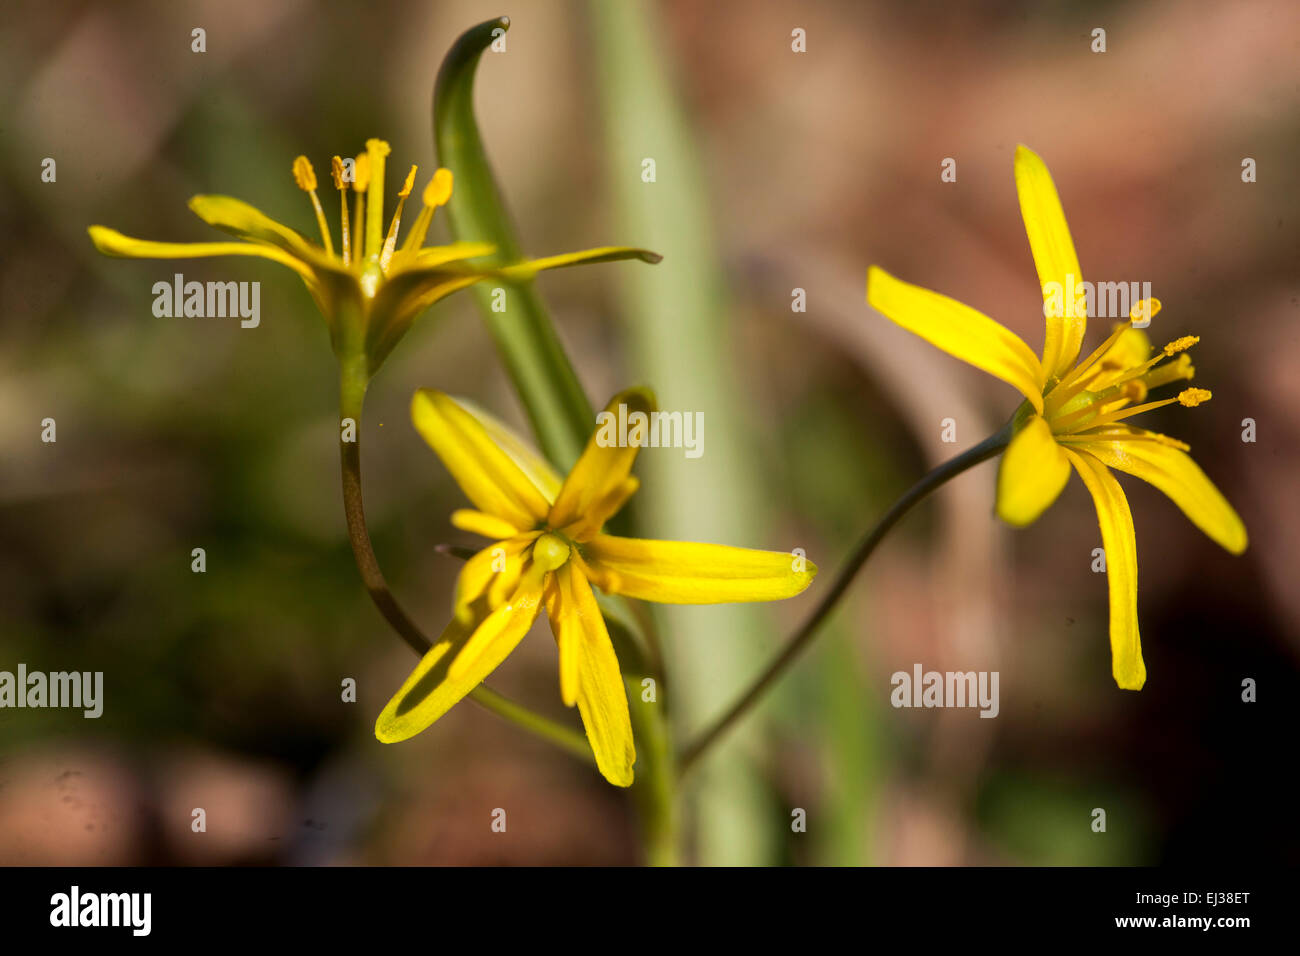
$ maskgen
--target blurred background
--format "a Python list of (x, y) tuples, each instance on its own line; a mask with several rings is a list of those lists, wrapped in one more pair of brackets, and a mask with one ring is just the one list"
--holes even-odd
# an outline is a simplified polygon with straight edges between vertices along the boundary
[[(896, 329), (863, 303), (869, 263), (982, 309), (1040, 348), (1043, 320), (1011, 171), (1016, 143), (1030, 144), (1052, 168), (1087, 279), (1149, 282), (1163, 305), (1152, 339), (1199, 334), (1197, 384), (1215, 391), (1205, 408), (1162, 408), (1143, 423), (1184, 439), (1247, 523), (1252, 546), (1238, 559), (1221, 552), (1153, 488), (1124, 477), (1137, 524), (1146, 689), (1121, 693), (1110, 678), (1105, 579), (1089, 569), (1100, 538), (1091, 502), (1078, 480), (1034, 527), (1013, 533), (992, 516), (994, 464), (964, 475), (901, 524), (861, 577), (825, 634), (761, 709), (686, 784), (690, 859), (706, 864), (1125, 864), (1296, 861), (1300, 831), (1283, 766), (1292, 760), (1300, 612), (1297, 276), (1300, 6), (1293, 3), (778, 3), (378, 2), (19, 3), (0, 34), (5, 189), (0, 194), (0, 669), (104, 671), (104, 716), (90, 721), (69, 710), (0, 710), (0, 864), (624, 864), (639, 860), (632, 803), (586, 768), (467, 702), (409, 744), (375, 742), (372, 721), (415, 662), (362, 591), (345, 535), (336, 455), (337, 387), (325, 327), (294, 274), (260, 260), (128, 261), (98, 257), (85, 235), (92, 222), (156, 240), (214, 239), (184, 204), (196, 192), (231, 193), (310, 234), (314, 219), (289, 170), (300, 152), (322, 169), (376, 135), (392, 142), (394, 168), (432, 170), (431, 86), (442, 55), (460, 31), (494, 14), (513, 18), (505, 51), (484, 56), (476, 96), (484, 138), (530, 254), (625, 242), (657, 249), (665, 262), (589, 267), (538, 280), (594, 403), (635, 381), (654, 385), (662, 408), (705, 412), (704, 456), (643, 452), (638, 518), (651, 535), (808, 552), (822, 576), (803, 597), (779, 605), (681, 609), (659, 618), (669, 644), (668, 697), (683, 740), (731, 701), (814, 604), (857, 537), (916, 477), (999, 426), (1018, 404), (1013, 390)], [(373, 384), (365, 424), (367, 510), (378, 554), (398, 597), (429, 632), (442, 628), (458, 563), (435, 546), (473, 543), (446, 521), (462, 495), (408, 423), (410, 393), (425, 385), (472, 397), (518, 425), (523, 419), (469, 296), (453, 296), (421, 319)], [(1001, 714), (890, 708), (891, 673), (928, 669), (999, 671)], [(153, 317), (152, 284), (173, 276), (261, 282), (261, 323)], [(489, 683), (562, 720), (553, 640), (541, 625)], [(507, 809), (507, 833), (490, 831), (492, 809)], [(1242, 703), (1243, 679), (1257, 680), (1259, 703)], [(190, 832), (194, 807), (207, 810), (207, 833)], [(194, 547), (206, 549), (207, 573), (190, 572)], [(40, 441), (45, 417), (57, 420), (57, 443)], [(343, 679), (356, 679), (357, 702), (340, 701)], [(1093, 808), (1107, 810), (1107, 832), (1092, 832)], [(191, 52), (193, 28), (206, 30), (206, 53)], [(946, 157), (956, 159), (957, 182), (940, 182)], [(1106, 29), (1106, 53), (1092, 53), (1094, 27)], [(958, 444), (939, 440), (951, 417)]]

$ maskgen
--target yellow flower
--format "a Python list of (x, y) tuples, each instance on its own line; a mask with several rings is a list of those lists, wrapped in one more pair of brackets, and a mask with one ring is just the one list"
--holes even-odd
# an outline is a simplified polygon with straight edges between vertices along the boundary
[[(635, 755), (628, 705), (617, 658), (593, 590), (656, 602), (688, 604), (776, 600), (796, 596), (808, 586), (817, 570), (812, 563), (790, 554), (707, 544), (634, 539), (604, 534), (601, 527), (635, 493), (639, 482), (630, 474), (638, 448), (603, 444), (598, 430), (565, 480), (501, 423), (436, 391), (422, 389), (413, 399), (412, 420), (475, 507), (452, 513), (453, 525), (494, 542), (470, 558), (458, 576), (453, 620), (377, 719), (376, 736), (386, 744), (404, 740), (424, 730), (483, 680), (503, 661), (528, 631), (544, 605), (558, 648), (560, 693), (566, 706), (577, 706), (600, 771), (615, 786), (631, 785)], [(636, 388), (616, 395), (607, 406), (612, 413), (625, 404), (629, 414), (654, 411), (653, 395)]]
[[(659, 255), (625, 247), (604, 247), (498, 267), (472, 266), (468, 260), (492, 254), (493, 245), (473, 242), (423, 247), (435, 210), (449, 201), (452, 190), (452, 172), (439, 168), (422, 194), (422, 207), (400, 248), (396, 243), (404, 207), (414, 183), (418, 167), (412, 166), (398, 194), (397, 205), (386, 233), (383, 227), (385, 161), (391, 147), (384, 141), (370, 138), (363, 153), (349, 162), (333, 156), (330, 175), (340, 195), (340, 245), (337, 254), (317, 191), (316, 173), (306, 156), (297, 156), (291, 169), (296, 183), (310, 198), (322, 240), (319, 245), (239, 199), (205, 194), (193, 197), (188, 206), (207, 223), (239, 238), (242, 242), (169, 243), (135, 239), (98, 224), (88, 229), (99, 252), (120, 257), (175, 259), (234, 255), (263, 257), (280, 263), (298, 272), (329, 325), (333, 347), (341, 361), (365, 356), (364, 377), (372, 376), (415, 319), (427, 307), (447, 295), (487, 277), (515, 280), (527, 278), (541, 270), (591, 262), (635, 258), (657, 263)], [(348, 191), (354, 194), (353, 213), (349, 224)]]
[(1172, 398), (1146, 402), (1151, 388), (1193, 378), (1194, 368), (1185, 352), (1199, 340), (1190, 336), (1179, 338), (1153, 354), (1146, 334), (1132, 324), (1157, 314), (1161, 304), (1153, 299), (1140, 301), (1099, 347), (1077, 364), (1086, 326), (1086, 310), (1079, 301), (1061, 300), (1061, 290), (1083, 289), (1079, 264), (1056, 190), (1043, 160), (1023, 145), (1015, 155), (1015, 176), (1022, 214), (1044, 296), (1046, 339), (1041, 361), (1024, 341), (991, 318), (945, 296), (900, 281), (874, 266), (868, 273), (868, 301), (891, 320), (947, 352), (1013, 385), (1027, 398), (1013, 421), (1014, 435), (1001, 459), (997, 487), (997, 513), (1017, 527), (1032, 523), (1061, 494), (1073, 466), (1092, 495), (1098, 515), (1107, 565), (1113, 674), (1119, 688), (1140, 690), (1145, 680), (1136, 610), (1137, 566), (1134, 528), (1128, 501), (1110, 468), (1139, 477), (1165, 493), (1199, 529), (1231, 553), (1240, 554), (1248, 544), (1243, 521), (1176, 439), (1127, 425), (1125, 419), (1174, 402), (1192, 408), (1210, 399), (1210, 391), (1188, 387)]

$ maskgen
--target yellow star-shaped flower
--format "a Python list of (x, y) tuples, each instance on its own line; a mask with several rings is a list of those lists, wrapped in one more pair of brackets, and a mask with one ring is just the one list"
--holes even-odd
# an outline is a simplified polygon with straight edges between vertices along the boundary
[[(435, 210), (449, 201), (452, 191), (452, 172), (438, 169), (422, 194), (423, 207), (399, 249), (397, 241), (404, 206), (414, 184), (418, 167), (412, 166), (398, 194), (398, 201), (387, 232), (383, 225), (385, 162), (391, 148), (384, 140), (369, 139), (365, 151), (353, 160), (332, 159), (331, 178), (340, 195), (340, 246), (337, 254), (317, 191), (316, 173), (305, 155), (294, 160), (292, 171), (296, 184), (310, 197), (321, 235), (320, 245), (240, 200), (218, 195), (193, 196), (189, 207), (207, 223), (242, 240), (238, 242), (170, 243), (136, 239), (99, 224), (88, 228), (92, 240), (99, 252), (119, 257), (175, 259), (234, 255), (264, 257), (297, 271), (327, 321), (334, 349), (342, 362), (363, 357), (362, 377), (370, 379), (419, 314), (439, 299), (485, 278), (525, 279), (539, 271), (583, 263), (635, 258), (657, 263), (659, 255), (626, 247), (604, 247), (496, 267), (470, 263), (495, 251), (492, 245), (470, 241), (427, 247), (423, 245)], [(349, 223), (348, 192), (354, 193), (353, 214)]]
[(997, 481), (997, 511), (1009, 523), (1022, 527), (1034, 521), (1060, 496), (1073, 466), (1094, 498), (1107, 560), (1113, 676), (1120, 688), (1139, 690), (1146, 680), (1136, 612), (1137, 566), (1134, 526), (1128, 502), (1110, 468), (1134, 475), (1164, 491), (1197, 527), (1232, 554), (1247, 548), (1247, 533), (1241, 519), (1177, 440), (1129, 425), (1124, 421), (1146, 411), (1176, 402), (1192, 408), (1211, 398), (1207, 389), (1186, 388), (1173, 398), (1146, 402), (1150, 389), (1194, 377), (1194, 368), (1185, 352), (1199, 340), (1191, 336), (1179, 338), (1153, 354), (1147, 335), (1133, 324), (1158, 313), (1160, 302), (1144, 299), (1098, 348), (1077, 364), (1086, 328), (1086, 308), (1061, 291), (1084, 288), (1080, 267), (1056, 189), (1042, 159), (1022, 145), (1015, 155), (1015, 177), (1021, 210), (1044, 295), (1046, 338), (1041, 361), (1021, 338), (992, 319), (946, 296), (901, 281), (873, 266), (868, 274), (867, 299), (882, 314), (939, 348), (1015, 386), (1027, 398), (1014, 420), (1015, 434), (1002, 457)]
[[(710, 544), (634, 539), (605, 534), (601, 529), (639, 487), (630, 472), (639, 448), (605, 444), (597, 430), (569, 475), (562, 482), (546, 462), (502, 424), (433, 390), (417, 392), (412, 405), (413, 421), (475, 507), (453, 513), (453, 525), (494, 541), (467, 561), (458, 579), (453, 620), (377, 719), (376, 737), (391, 744), (423, 731), (488, 676), (520, 642), (544, 606), (558, 646), (560, 691), (564, 704), (578, 708), (600, 771), (615, 786), (631, 785), (635, 755), (628, 705), (618, 661), (593, 590), (663, 603), (694, 604), (778, 600), (802, 593), (817, 571), (803, 556)], [(610, 401), (608, 411), (654, 412), (654, 398), (647, 390), (621, 392)]]

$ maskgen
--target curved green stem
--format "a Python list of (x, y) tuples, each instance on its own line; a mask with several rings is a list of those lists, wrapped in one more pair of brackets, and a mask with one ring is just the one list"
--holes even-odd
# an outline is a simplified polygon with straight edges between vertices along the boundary
[[(356, 563), (365, 587), (383, 617), (417, 654), (422, 656), (432, 647), (432, 643), (399, 604), (393, 595), (379, 566), (365, 520), (361, 481), (360, 434), (366, 384), (365, 373), (359, 368), (345, 363), (341, 378), (341, 419), (353, 419), (354, 441), (340, 441), (341, 466), (344, 507), (349, 538)], [(574, 730), (533, 712), (480, 684), (468, 695), (481, 706), (594, 766), (592, 751), (585, 738)]]
[(763, 694), (778, 680), (815, 636), (881, 541), (897, 522), (917, 504), (954, 477), (1002, 452), (1011, 441), (1014, 419), (995, 434), (929, 472), (898, 499), (885, 514), (863, 537), (816, 608), (750, 688), (716, 721), (683, 751), (679, 759), (680, 772), (684, 774), (742, 717), (754, 706)]

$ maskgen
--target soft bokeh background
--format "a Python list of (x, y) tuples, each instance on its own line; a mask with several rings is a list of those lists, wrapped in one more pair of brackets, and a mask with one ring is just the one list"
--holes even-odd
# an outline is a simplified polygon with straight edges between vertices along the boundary
[[(656, 385), (663, 408), (705, 411), (705, 456), (645, 452), (641, 518), (655, 534), (807, 551), (823, 568), (811, 593), (777, 607), (690, 609), (669, 615), (672, 706), (686, 733), (728, 702), (814, 602), (858, 534), (916, 477), (957, 448), (940, 442), (940, 420), (953, 417), (963, 448), (1002, 422), (1017, 402), (1013, 391), (892, 328), (862, 302), (870, 262), (978, 307), (1040, 345), (1036, 282), (1012, 183), (1012, 151), (1025, 141), (1050, 163), (1089, 279), (1150, 281), (1164, 304), (1155, 338), (1201, 334), (1195, 359), (1210, 405), (1160, 410), (1150, 424), (1187, 440), (1251, 529), (1245, 557), (1224, 555), (1153, 489), (1126, 478), (1138, 530), (1147, 689), (1120, 693), (1110, 680), (1105, 582), (1089, 568), (1100, 533), (1079, 482), (1030, 530), (1012, 533), (991, 516), (994, 465), (965, 475), (903, 524), (868, 568), (820, 644), (687, 790), (692, 858), (706, 863), (1059, 864), (1296, 860), (1300, 841), (1284, 768), (1292, 761), (1300, 606), (1297, 277), (1300, 7), (1293, 3), (776, 3), (378, 2), (361, 4), (216, 0), (191, 4), (22, 2), (9, 6), (0, 45), (5, 190), (0, 191), (0, 669), (104, 671), (105, 713), (95, 722), (68, 711), (0, 710), (0, 863), (628, 863), (638, 859), (631, 804), (592, 772), (467, 702), (408, 745), (379, 746), (372, 720), (414, 662), (365, 598), (345, 539), (336, 457), (336, 385), (324, 327), (292, 273), (254, 260), (134, 263), (97, 257), (84, 232), (93, 221), (159, 240), (212, 237), (184, 206), (195, 192), (229, 192), (310, 233), (314, 221), (288, 170), (299, 151), (321, 166), (376, 134), (393, 142), (393, 163), (432, 169), (429, 93), (439, 59), (459, 31), (492, 14), (512, 16), (506, 53), (486, 56), (478, 85), (479, 122), (529, 251), (540, 254), (613, 242), (651, 245), (667, 256), (658, 268), (622, 263), (545, 276), (540, 282), (594, 402), (636, 379)], [(446, 523), (461, 496), (406, 418), (411, 391), (425, 385), (472, 396), (516, 423), (522, 419), (469, 297), (456, 296), (423, 318), (374, 383), (366, 423), (367, 506), (377, 550), (397, 594), (428, 630), (442, 626), (456, 564), (435, 545), (471, 543)], [(1001, 715), (890, 709), (889, 675), (919, 662), (928, 669), (1000, 671)], [(263, 322), (153, 318), (151, 285), (179, 270), (189, 279), (261, 280)], [(561, 718), (553, 641), (541, 626), (491, 683)], [(207, 574), (190, 573), (191, 548), (207, 549)], [(207, 834), (189, 831), (191, 808), (206, 808)], [(657, 183), (641, 183), (641, 158), (657, 158)], [(1260, 704), (1241, 703), (1246, 677), (1259, 681)], [(942, 158), (957, 159), (957, 183), (939, 181)], [(791, 809), (807, 810), (808, 833), (791, 833)], [(358, 703), (339, 701), (344, 677), (358, 681)], [(1089, 51), (1095, 26), (1107, 29), (1108, 53)], [(39, 441), (44, 417), (57, 419), (57, 444)], [(1091, 832), (1092, 808), (1107, 809), (1108, 833)], [(193, 27), (207, 29), (207, 53), (190, 52)], [(1258, 161), (1258, 183), (1241, 182), (1242, 158)], [(57, 159), (57, 183), (40, 181), (42, 158)], [(808, 312), (791, 313), (793, 288), (806, 289)], [(792, 29), (807, 30), (807, 53), (791, 52)], [(489, 831), (496, 807), (508, 812), (507, 833)], [(1242, 443), (1242, 419), (1257, 421), (1258, 442)]]

